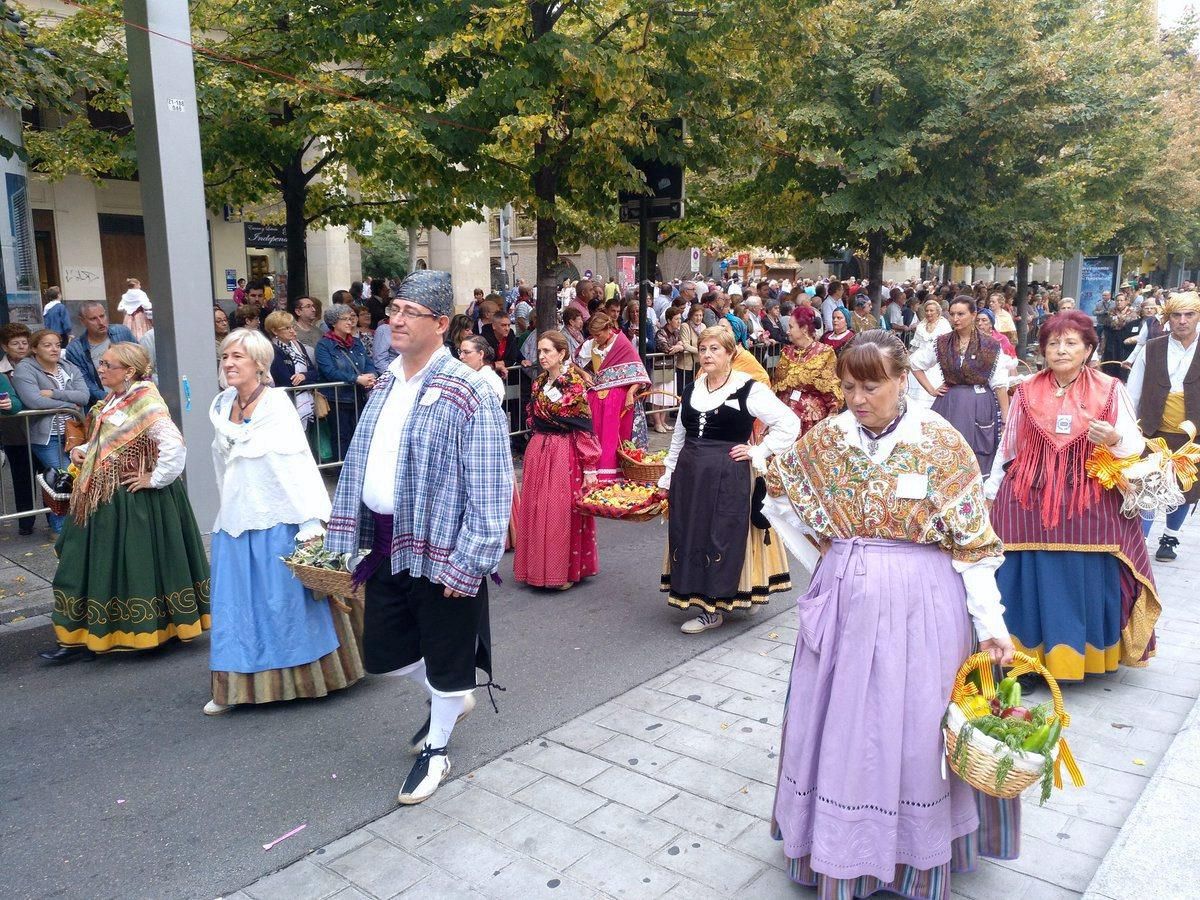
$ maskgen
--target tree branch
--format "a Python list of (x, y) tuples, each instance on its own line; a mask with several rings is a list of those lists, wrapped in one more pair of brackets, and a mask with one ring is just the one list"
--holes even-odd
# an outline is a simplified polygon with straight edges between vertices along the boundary
[[(320, 159), (309, 169), (304, 173), (306, 182), (310, 182), (314, 178), (331, 162), (339, 156), (338, 150), (331, 150)], [(315, 138), (310, 138), (304, 149), (306, 150), (311, 143)]]
[(309, 225), (335, 212), (360, 208), (391, 206), (401, 203), (410, 202), (408, 197), (400, 197), (378, 201), (358, 201), (339, 204), (332, 204), (319, 210), (312, 215), (305, 218), (305, 224)]

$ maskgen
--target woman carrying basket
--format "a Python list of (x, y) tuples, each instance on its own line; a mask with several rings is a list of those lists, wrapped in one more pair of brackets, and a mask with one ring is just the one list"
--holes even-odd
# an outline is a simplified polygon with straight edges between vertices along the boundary
[(564, 590), (599, 571), (594, 519), (574, 510), (575, 498), (597, 485), (596, 468), (601, 448), (594, 435), (586, 383), (580, 371), (570, 362), (568, 341), (563, 333), (554, 330), (543, 333), (537, 340), (538, 360), (542, 373), (533, 385), (526, 421), (533, 434), (523, 459), (522, 498), (518, 513), (514, 578), (531, 586)]
[(312, 457), (297, 410), (283, 390), (270, 387), (270, 367), (276, 355), (270, 341), (260, 333), (239, 328), (222, 341), (221, 372), (228, 387), (213, 400), (209, 415), (215, 431), (213, 454), (221, 502), (212, 536), (212, 629), (210, 655), (212, 699), (202, 708), (205, 715), (220, 715), (236, 705), (325, 696), (363, 678), (364, 669), (347, 614), (318, 599), (295, 578), (282, 559), (294, 553), (298, 542), (321, 538), (330, 512), (330, 498)]
[(785, 718), (773, 825), (795, 881), (818, 888), (821, 897), (863, 897), (880, 890), (926, 900), (949, 898), (951, 873), (972, 869), (980, 854), (1011, 859), (1017, 854), (1019, 800), (1002, 801), (983, 796), (952, 774), (944, 779), (941, 722), (958, 669), (977, 640), (996, 662), (1009, 663), (1013, 655), (994, 574), (1002, 559), (1000, 542), (990, 527), (976, 457), (961, 435), (938, 415), (905, 400), (908, 356), (897, 335), (874, 329), (860, 335), (837, 362), (848, 411), (820, 422), (768, 467), (767, 517), (801, 563), (814, 572), (809, 591), (798, 600), (800, 624)]
[[(723, 625), (723, 612), (768, 603), (769, 594), (791, 588), (786, 556), (779, 541), (770, 541), (769, 533), (752, 526), (752, 459), (760, 472), (767, 457), (790, 448), (800, 432), (800, 420), (763, 383), (733, 368), (737, 349), (732, 332), (723, 325), (703, 330), (698, 344), (701, 373), (685, 390), (659, 487), (669, 490), (670, 516), (661, 590), (668, 593), (668, 604), (681, 609), (696, 609), (701, 615), (682, 624), (684, 634), (696, 634)], [(770, 428), (761, 444), (749, 446), (756, 418)]]
[(620, 443), (633, 439), (641, 448), (647, 445), (645, 419), (639, 396), (644, 389), (650, 386), (650, 380), (634, 346), (606, 314), (598, 313), (588, 320), (589, 339), (580, 350), (580, 364), (592, 379), (588, 394), (594, 430), (601, 448), (597, 477), (602, 483), (620, 480), (621, 474), (617, 452)]

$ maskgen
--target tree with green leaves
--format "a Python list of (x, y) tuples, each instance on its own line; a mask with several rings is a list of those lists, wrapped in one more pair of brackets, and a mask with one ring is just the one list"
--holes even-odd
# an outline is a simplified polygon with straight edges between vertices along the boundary
[(402, 278), (409, 273), (409, 245), (407, 230), (390, 221), (374, 223), (371, 236), (359, 239), (362, 245), (362, 265), (364, 272), (374, 276), (388, 278)]
[[(562, 0), (433, 0), (409, 5), (409, 56), (422, 54), (430, 82), (454, 102), (440, 112), (452, 125), (425, 136), (474, 177), (502, 185), (506, 198), (536, 217), (538, 316), (544, 328), (557, 320), (555, 272), (561, 246), (608, 228), (602, 220), (615, 221), (617, 191), (644, 187), (634, 163), (639, 156), (652, 156), (702, 170), (724, 159), (723, 142), (747, 134), (760, 81), (756, 64), (715, 68), (724, 47), (745, 47), (790, 14), (767, 3), (728, 4), (722, 0), (698, 0), (673, 5), (662, 0), (604, 0), (583, 4)], [(672, 134), (661, 123), (681, 115), (688, 123), (687, 135)]]
[[(735, 193), (737, 205), (730, 223), (752, 244), (793, 250), (797, 256), (823, 256), (839, 246), (867, 255), (870, 296), (878, 309), (885, 256), (919, 254), (934, 234), (951, 226), (946, 210), (961, 208), (960, 198), (979, 196), (980, 168), (995, 151), (997, 136), (1023, 120), (1022, 110), (1035, 104), (1050, 64), (1036, 52), (1035, 0), (1019, 0), (1001, 5), (985, 0), (921, 0), (833, 0), (795, 18), (794, 27), (777, 38), (791, 64), (779, 70), (778, 83), (768, 109), (779, 135)], [(787, 213), (765, 218), (759, 212), (767, 206)]]
[[(364, 221), (386, 218), (398, 223), (447, 228), (478, 214), (478, 197), (488, 195), (483, 178), (469, 179), (425, 137), (426, 128), (439, 128), (431, 111), (451, 101), (421, 76), (422, 56), (398, 57), (406, 4), (394, 2), (365, 3), (319, 0), (299, 5), (292, 0), (205, 0), (191, 5), (197, 94), (208, 206), (269, 210), (263, 219), (282, 218), (287, 234), (288, 294), (294, 298), (307, 292), (306, 230), (332, 224), (359, 228)], [(120, 0), (96, 0), (52, 29), (55, 46), (89, 54), (100, 90), (91, 99), (113, 109), (129, 109), (128, 81)], [(37, 167), (51, 177), (78, 170), (87, 175), (128, 174), (134, 159), (131, 135), (98, 135), (81, 115), (28, 140)], [(94, 153), (100, 140), (114, 145), (107, 157)], [(113, 162), (122, 159), (129, 164), (124, 171)]]

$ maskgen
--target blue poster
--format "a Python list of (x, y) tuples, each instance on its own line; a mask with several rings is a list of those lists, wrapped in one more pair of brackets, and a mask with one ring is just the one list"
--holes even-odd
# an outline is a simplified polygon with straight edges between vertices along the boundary
[(1089, 315), (1093, 315), (1104, 291), (1116, 292), (1120, 275), (1120, 257), (1115, 255), (1108, 256), (1084, 257), (1082, 261), (1080, 295), (1077, 299), (1079, 309)]

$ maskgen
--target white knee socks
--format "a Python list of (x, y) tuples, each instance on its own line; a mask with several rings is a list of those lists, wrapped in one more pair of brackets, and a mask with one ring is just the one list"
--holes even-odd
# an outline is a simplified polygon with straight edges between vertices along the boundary
[(428, 738), (428, 745), (435, 750), (446, 746), (457, 721), (465, 708), (467, 700), (465, 695), (461, 696), (444, 696), (434, 693), (431, 698), (431, 720)]
[(426, 668), (424, 658), (411, 665), (384, 673), (388, 676), (403, 677), (409, 678), (423, 687), (426, 687)]

